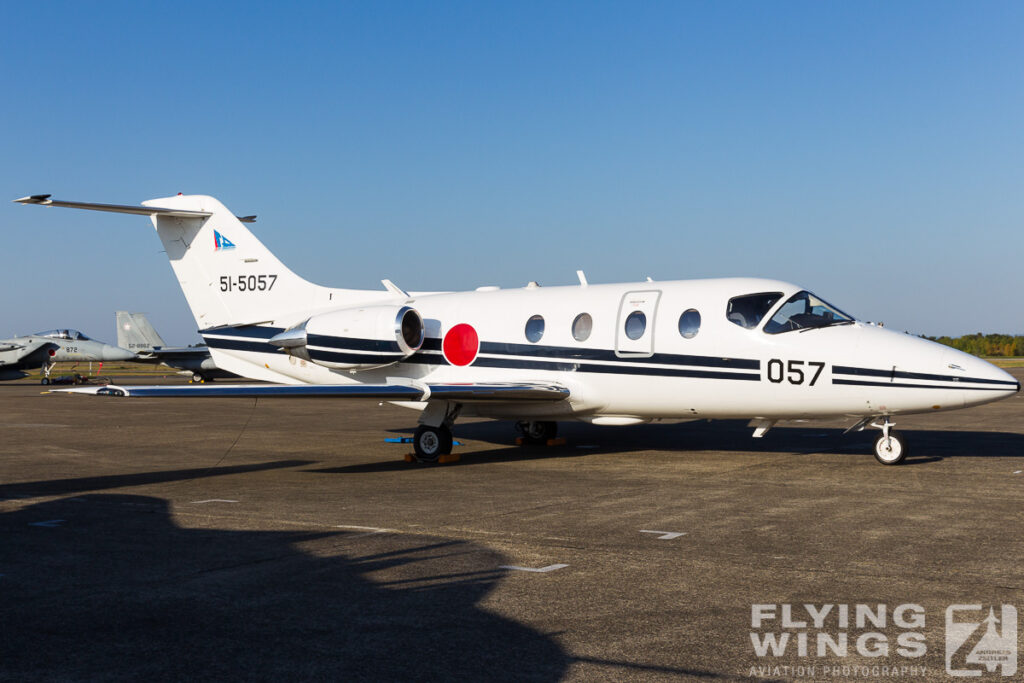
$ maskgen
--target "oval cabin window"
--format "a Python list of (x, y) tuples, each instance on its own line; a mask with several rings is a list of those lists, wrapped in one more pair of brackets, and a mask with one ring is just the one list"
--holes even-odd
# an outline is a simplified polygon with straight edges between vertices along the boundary
[(625, 325), (625, 334), (631, 340), (638, 340), (643, 336), (646, 328), (646, 315), (641, 311), (634, 311), (626, 318)]
[(687, 309), (680, 317), (678, 327), (680, 335), (684, 338), (690, 339), (696, 336), (699, 331), (701, 323), (701, 317), (698, 311), (694, 309)]
[(545, 324), (543, 316), (537, 315), (533, 315), (527, 322), (525, 328), (525, 335), (528, 341), (532, 343), (537, 343), (542, 337), (544, 333)]
[(592, 317), (587, 313), (580, 313), (574, 320), (572, 326), (572, 335), (575, 340), (581, 342), (585, 341), (590, 337), (592, 330)]

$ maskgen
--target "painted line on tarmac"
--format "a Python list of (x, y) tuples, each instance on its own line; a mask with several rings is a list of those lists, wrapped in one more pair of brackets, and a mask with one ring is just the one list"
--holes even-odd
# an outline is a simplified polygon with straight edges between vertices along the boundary
[(533, 568), (510, 565), (505, 565), (499, 566), (499, 569), (530, 572), (535, 573), (546, 573), (558, 570), (570, 566), (567, 564), (554, 564), (539, 568)]
[(652, 530), (639, 530), (640, 533), (659, 534), (658, 540), (671, 540), (686, 535), (688, 532), (672, 532)]
[(224, 499), (208, 499), (204, 500), (194, 501), (190, 502), (193, 504), (219, 503), (238, 503), (238, 500)]
[(392, 532), (396, 530), (391, 529), (357, 525), (335, 525), (335, 528), (345, 529), (355, 531), (365, 531), (361, 534), (357, 534), (344, 537), (347, 539), (356, 539), (379, 534)]

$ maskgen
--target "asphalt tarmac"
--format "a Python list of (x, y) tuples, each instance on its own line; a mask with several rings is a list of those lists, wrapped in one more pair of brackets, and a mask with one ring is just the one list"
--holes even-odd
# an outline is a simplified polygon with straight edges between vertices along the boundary
[[(665, 424), (610, 429), (563, 422), (564, 446), (518, 447), (509, 423), (469, 421), (456, 424), (458, 463), (430, 466), (404, 462), (411, 446), (384, 441), (412, 434), (416, 414), (385, 404), (318, 399), (126, 399), (41, 395), (38, 384), (0, 383), (0, 680), (216, 679), (275, 680), (879, 680), (952, 680), (946, 670), (948, 605), (982, 605), (953, 615), (976, 624), (1006, 603), (1024, 612), (1024, 394), (980, 408), (896, 420), (911, 453), (905, 466), (883, 467), (870, 455), (875, 432), (842, 435), (846, 422), (815, 423), (776, 428), (760, 441), (740, 422)], [(952, 643), (951, 669), (978, 669), (967, 656), (984, 631), (983, 625), (964, 643)], [(781, 655), (757, 654), (752, 641), (787, 632), (792, 640)], [(816, 651), (819, 633), (849, 640), (846, 656)], [(882, 625), (854, 623), (857, 604), (886, 609)], [(835, 606), (817, 629), (804, 606)], [(807, 633), (808, 654), (797, 654), (798, 633)], [(753, 606), (772, 617), (752, 627)], [(839, 605), (849, 606), (849, 624), (839, 623)], [(1007, 680), (996, 669), (982, 680)]]

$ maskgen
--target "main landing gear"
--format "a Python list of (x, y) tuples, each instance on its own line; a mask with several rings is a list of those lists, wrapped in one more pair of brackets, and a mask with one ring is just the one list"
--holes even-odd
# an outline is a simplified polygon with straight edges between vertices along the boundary
[(882, 424), (875, 422), (869, 426), (882, 430), (882, 434), (876, 439), (874, 446), (876, 460), (884, 465), (896, 465), (901, 463), (907, 455), (907, 448), (905, 439), (902, 434), (892, 429), (893, 424), (887, 415)]
[(41, 385), (49, 385), (51, 382), (50, 378), (50, 374), (54, 366), (54, 363), (46, 363), (42, 366), (42, 370), (44, 374), (40, 381)]
[(453, 445), (453, 438), (451, 428), (461, 410), (461, 404), (452, 403), (445, 401), (429, 402), (427, 407), (420, 416), (420, 424), (414, 433), (413, 444), (416, 459), (421, 462), (434, 463), (438, 461), (440, 457), (451, 454)]
[(524, 443), (533, 444), (546, 444), (550, 439), (554, 439), (557, 434), (557, 422), (551, 421), (521, 421), (516, 423), (516, 429), (522, 435)]
[(450, 454), (453, 446), (453, 438), (451, 430), (445, 426), (433, 427), (425, 425), (420, 425), (415, 432), (413, 441), (414, 449), (417, 459), (423, 462), (436, 462), (440, 456)]

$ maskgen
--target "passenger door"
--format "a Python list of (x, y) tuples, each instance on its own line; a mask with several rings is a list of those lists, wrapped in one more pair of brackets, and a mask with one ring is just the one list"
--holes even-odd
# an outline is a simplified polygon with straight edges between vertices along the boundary
[(654, 353), (653, 342), (657, 307), (661, 292), (657, 290), (627, 292), (621, 300), (616, 325), (616, 355), (620, 357), (649, 357)]

